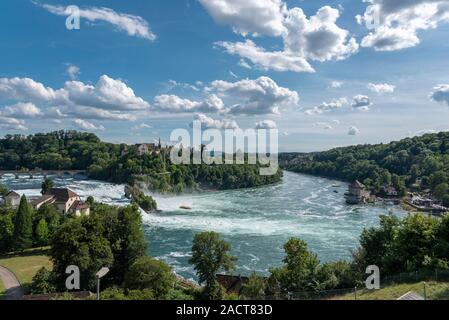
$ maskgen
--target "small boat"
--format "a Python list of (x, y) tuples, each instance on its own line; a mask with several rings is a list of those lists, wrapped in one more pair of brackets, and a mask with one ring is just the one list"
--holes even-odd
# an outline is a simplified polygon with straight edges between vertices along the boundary
[(182, 205), (178, 208), (185, 210), (192, 210), (192, 208), (188, 206), (184, 205)]

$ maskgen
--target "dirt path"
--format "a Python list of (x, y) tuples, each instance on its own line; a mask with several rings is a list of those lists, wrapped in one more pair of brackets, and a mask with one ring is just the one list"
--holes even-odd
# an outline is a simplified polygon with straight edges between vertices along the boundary
[(9, 300), (20, 300), (23, 296), (23, 290), (19, 282), (16, 277), (12, 272), (5, 268), (1, 266), (0, 267), (0, 281), (2, 281), (6, 289), (6, 299)]

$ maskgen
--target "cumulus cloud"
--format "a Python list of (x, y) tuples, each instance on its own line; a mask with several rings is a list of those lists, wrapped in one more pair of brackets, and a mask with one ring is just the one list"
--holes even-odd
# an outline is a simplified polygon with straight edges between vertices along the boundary
[(0, 128), (7, 130), (13, 130), (24, 131), (28, 129), (25, 125), (25, 121), (24, 120), (7, 117), (0, 116)]
[(357, 95), (353, 97), (353, 101), (351, 105), (353, 107), (352, 108), (363, 111), (368, 111), (373, 104), (371, 100), (368, 96), (361, 95)]
[(297, 92), (280, 86), (269, 77), (261, 77), (253, 80), (249, 79), (241, 80), (234, 82), (219, 80), (214, 81), (204, 88), (203, 93), (207, 94), (206, 98), (193, 100), (175, 95), (160, 95), (155, 97), (153, 106), (155, 110), (162, 112), (191, 113), (244, 114), (248, 115), (261, 114), (280, 114), (279, 108), (284, 106), (295, 105), (299, 104), (299, 96)]
[(46, 117), (62, 117), (71, 115), (85, 119), (135, 120), (135, 112), (145, 112), (149, 110), (150, 104), (143, 99), (135, 95), (134, 91), (121, 80), (111, 78), (103, 74), (95, 85), (91, 85), (78, 81), (67, 81), (63, 87), (57, 90), (46, 86), (29, 78), (0, 78), (0, 98), (8, 100), (14, 100), (19, 103), (2, 110), (11, 116), (28, 117), (35, 116), (39, 114), (37, 103), (43, 104), (47, 107), (45, 113)]
[(449, 3), (445, 0), (367, 0), (369, 4), (364, 14), (355, 17), (360, 24), (364, 23), (372, 25), (374, 20), (380, 24), (364, 38), (360, 44), (364, 47), (371, 47), (378, 51), (393, 51), (413, 47), (419, 44), (420, 40), (418, 36), (418, 31), (432, 29), (436, 28), (442, 24), (449, 22)]
[(386, 83), (381, 83), (377, 84), (373, 83), (369, 83), (367, 86), (368, 89), (373, 92), (378, 94), (379, 95), (391, 93), (394, 93), (396, 87), (397, 86)]
[(348, 135), (354, 136), (360, 134), (360, 130), (356, 127), (355, 126), (351, 126), (348, 130)]
[(344, 84), (344, 82), (340, 81), (332, 81), (330, 86), (333, 88), (341, 88)]
[(72, 64), (68, 65), (67, 70), (66, 69), (68, 76), (69, 74), (70, 79), (75, 80), (79, 74), (80, 72), (80, 68), (74, 65), (70, 65)]
[(149, 104), (141, 98), (136, 96), (133, 90), (122, 81), (118, 79), (113, 79), (106, 75), (102, 75), (95, 86), (85, 84), (79, 81), (72, 81), (66, 82), (64, 89), (68, 94), (68, 98), (73, 104), (93, 107), (111, 110), (144, 110), (149, 108)]
[(132, 127), (132, 130), (137, 131), (137, 130), (148, 129), (153, 128), (150, 125), (143, 123), (140, 124)]
[(37, 107), (33, 104), (31, 103), (18, 103), (10, 106), (6, 106), (4, 109), (0, 110), (0, 115), (3, 116), (7, 117), (24, 118), (34, 118), (39, 117), (43, 115), (43, 112)]
[(264, 120), (256, 123), (255, 124), (254, 129), (267, 129), (265, 130), (273, 129), (277, 129), (277, 123), (271, 120)]
[(437, 133), (437, 131), (432, 129), (422, 129), (424, 130), (420, 130), (411, 134), (411, 136), (420, 136), (428, 134), (432, 134)]
[(55, 101), (62, 102), (65, 98), (65, 93), (61, 90), (56, 91), (49, 87), (45, 87), (42, 83), (37, 82), (32, 79), (28, 78), (21, 78), (16, 77), (12, 78), (0, 78), (0, 98), (10, 99), (14, 100), (46, 102), (47, 101)]
[(305, 113), (307, 115), (316, 115), (325, 113), (339, 109), (340, 109), (349, 104), (347, 97), (343, 97), (338, 99), (333, 99), (332, 101), (328, 102), (324, 102), (319, 105), (314, 107), (314, 108), (306, 110)]
[(442, 84), (433, 88), (434, 91), (432, 92), (430, 96), (431, 100), (436, 101), (434, 102), (445, 103), (449, 106), (449, 84)]
[(96, 125), (86, 120), (81, 119), (77, 119), (72, 123), (79, 129), (89, 131), (102, 131), (106, 129), (101, 125)]
[(232, 120), (225, 119), (221, 120), (214, 119), (204, 114), (196, 114), (194, 118), (195, 121), (199, 121), (201, 124), (203, 128), (210, 129), (239, 129), (239, 127), (236, 121)]
[(251, 40), (247, 39), (242, 42), (217, 42), (216, 45), (225, 49), (228, 53), (241, 57), (240, 65), (249, 66), (248, 61), (260, 68), (278, 71), (315, 72), (309, 61), (325, 61), (345, 59), (358, 51), (359, 46), (355, 38), (351, 37), (348, 31), (339, 27), (336, 23), (340, 15), (340, 11), (329, 6), (321, 7), (314, 16), (307, 17), (302, 9), (298, 7), (289, 9), (284, 1), (278, 0), (199, 0), (213, 18), (219, 23), (231, 25), (235, 32), (245, 37), (262, 35), (283, 38), (283, 49), (278, 51), (269, 51), (257, 45)]
[(268, 77), (260, 77), (254, 80), (247, 79), (235, 82), (228, 82), (219, 80), (212, 82), (211, 87), (218, 92), (218, 94), (233, 100), (243, 101), (229, 108), (229, 112), (233, 114), (280, 114), (279, 108), (282, 106), (295, 105), (299, 104), (299, 96), (296, 91), (292, 91), (286, 88), (278, 86), (277, 83)]
[[(111, 24), (119, 30), (125, 32), (130, 36), (134, 36), (153, 41), (158, 37), (151, 31), (148, 23), (146, 20), (139, 16), (129, 14), (119, 13), (109, 8), (85, 7), (87, 8), (80, 8), (79, 13), (80, 18), (87, 20), (90, 22), (106, 22)], [(73, 13), (68, 7), (57, 5), (41, 4), (43, 5), (38, 4), (51, 13), (60, 16), (69, 16)]]
[[(257, 67), (264, 70), (272, 70), (282, 72), (286, 71), (301, 72), (314, 72), (313, 68), (304, 57), (295, 55), (282, 51), (275, 51), (273, 52), (267, 51), (263, 48), (258, 46), (251, 40), (248, 39), (244, 42), (216, 42), (216, 46), (223, 47), (229, 54), (241, 57), (250, 61)], [(248, 68), (252, 68), (244, 59), (240, 64)]]
[(29, 129), (25, 126), (25, 121), (13, 118), (3, 117), (0, 116), (0, 128), (8, 130), (15, 130), (24, 131)]
[(249, 34), (257, 35), (280, 36), (285, 32), (285, 27), (283, 23), (283, 2), (280, 0), (247, 0), (243, 1), (239, 0), (199, 0), (215, 21), (221, 24), (227, 24), (231, 26), (235, 32), (245, 36)]
[(160, 95), (155, 97), (154, 107), (159, 111), (172, 112), (182, 113), (199, 112), (219, 112), (224, 111), (225, 107), (223, 102), (216, 94), (210, 94), (205, 100), (201, 101), (194, 101), (189, 99), (185, 99), (180, 97), (176, 95)]
[(333, 128), (333, 127), (330, 123), (324, 122), (316, 122), (315, 125), (317, 127), (319, 127), (326, 130), (332, 130)]
[[(137, 120), (137, 115), (133, 113), (128, 113), (120, 111), (110, 111), (102, 109), (91, 107), (75, 106), (70, 107), (65, 107), (63, 111), (59, 110), (59, 116), (65, 117), (72, 116), (81, 118), (86, 119), (104, 120), (125, 121), (133, 121)], [(49, 112), (46, 113), (49, 114)]]

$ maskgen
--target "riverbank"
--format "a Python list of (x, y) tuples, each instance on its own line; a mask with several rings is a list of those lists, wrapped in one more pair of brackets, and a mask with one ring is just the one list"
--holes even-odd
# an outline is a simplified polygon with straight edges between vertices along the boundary
[[(346, 206), (343, 195), (348, 188), (347, 184), (339, 181), (288, 172), (284, 172), (282, 183), (255, 188), (176, 195), (149, 194), (158, 202), (158, 207), (162, 212), (143, 216), (145, 233), (149, 246), (149, 254), (170, 264), (178, 274), (187, 279), (196, 279), (195, 273), (189, 262), (192, 240), (195, 234), (202, 231), (216, 231), (232, 245), (232, 253), (239, 258), (235, 273), (245, 275), (254, 270), (266, 275), (269, 268), (279, 266), (284, 256), (283, 246), (289, 237), (299, 237), (308, 242), (310, 249), (317, 253), (322, 262), (351, 258), (350, 251), (357, 248), (360, 234), (365, 227), (377, 226), (379, 222), (379, 215), (386, 214), (390, 211), (399, 216), (406, 216), (407, 212), (396, 206)], [(96, 201), (114, 205), (124, 206), (129, 204), (130, 200), (124, 197), (124, 185), (92, 180), (55, 178), (54, 182), (56, 187), (67, 187), (79, 194), (83, 200), (92, 195)], [(5, 176), (0, 182), (20, 194), (39, 196), (43, 177), (20, 179)], [(189, 206), (192, 210), (180, 210), (181, 205)]]

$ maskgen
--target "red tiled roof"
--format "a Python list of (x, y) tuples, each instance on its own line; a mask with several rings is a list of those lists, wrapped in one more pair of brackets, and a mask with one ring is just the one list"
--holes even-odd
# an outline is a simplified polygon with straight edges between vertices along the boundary
[(55, 196), (50, 194), (46, 194), (38, 198), (31, 201), (31, 204), (34, 206), (38, 205), (42, 203), (44, 203), (54, 198)]
[(55, 196), (56, 200), (56, 202), (65, 202), (69, 200), (71, 198), (78, 197), (78, 195), (74, 192), (67, 188), (52, 188), (45, 194), (47, 195), (51, 195)]
[(11, 191), (7, 193), (6, 196), (9, 196), (20, 197), (20, 193), (19, 195), (18, 193), (14, 191)]
[(70, 208), (69, 211), (75, 212), (79, 210), (84, 210), (89, 208), (90, 206), (86, 203), (78, 200), (74, 202)]
[(221, 275), (217, 275), (216, 274), (218, 283), (226, 290), (226, 293), (233, 293), (240, 294), (243, 288), (243, 285), (249, 280), (247, 277), (237, 276)]

